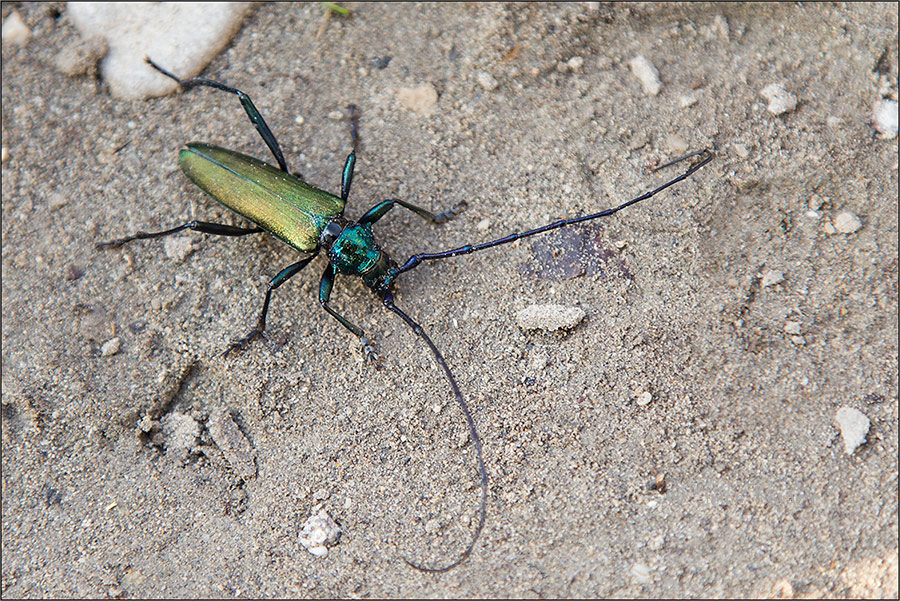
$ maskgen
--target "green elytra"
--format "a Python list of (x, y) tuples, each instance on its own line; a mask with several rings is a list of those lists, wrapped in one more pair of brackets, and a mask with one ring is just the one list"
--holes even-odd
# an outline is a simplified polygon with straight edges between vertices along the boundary
[(403, 558), (407, 564), (420, 571), (435, 573), (448, 571), (463, 562), (472, 552), (485, 523), (488, 478), (483, 459), (481, 442), (472, 416), (447, 362), (423, 328), (394, 304), (392, 288), (398, 276), (425, 261), (438, 260), (482, 250), (569, 225), (606, 216), (646, 199), (687, 178), (712, 160), (713, 154), (708, 149), (692, 153), (655, 168), (661, 169), (693, 157), (702, 157), (683, 173), (653, 190), (613, 208), (587, 215), (557, 221), (535, 229), (513, 234), (477, 245), (467, 245), (441, 252), (415, 254), (400, 266), (379, 246), (371, 226), (398, 204), (434, 223), (443, 223), (457, 214), (464, 203), (438, 215), (400, 199), (388, 199), (376, 205), (355, 222), (345, 219), (343, 215), (352, 182), (358, 137), (356, 107), (350, 106), (353, 150), (347, 158), (343, 171), (340, 197), (314, 187), (289, 172), (279, 144), (249, 96), (235, 88), (201, 77), (182, 80), (146, 58), (147, 62), (160, 73), (178, 82), (183, 89), (205, 86), (236, 94), (249, 118), (278, 162), (278, 168), (246, 155), (204, 143), (190, 143), (179, 153), (179, 164), (186, 175), (216, 201), (257, 225), (251, 228), (195, 221), (160, 232), (138, 232), (131, 236), (97, 244), (97, 247), (116, 247), (135, 240), (158, 238), (190, 229), (203, 233), (236, 237), (255, 233), (268, 232), (307, 256), (280, 271), (268, 284), (262, 310), (255, 326), (248, 335), (230, 345), (222, 355), (245, 348), (254, 338), (263, 337), (272, 292), (305, 267), (324, 249), (328, 262), (320, 281), (319, 302), (325, 310), (360, 339), (367, 360), (378, 360), (373, 347), (360, 328), (336, 312), (329, 304), (335, 276), (339, 274), (359, 276), (381, 299), (384, 306), (402, 318), (427, 345), (444, 373), (466, 421), (475, 449), (481, 487), (479, 518), (469, 543), (455, 560), (441, 567), (426, 567)]

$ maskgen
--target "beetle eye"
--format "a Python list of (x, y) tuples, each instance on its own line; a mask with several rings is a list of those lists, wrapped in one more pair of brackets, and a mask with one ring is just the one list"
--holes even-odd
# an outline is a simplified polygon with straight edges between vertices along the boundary
[(326, 247), (330, 247), (334, 241), (338, 238), (344, 228), (335, 221), (331, 221), (324, 228), (320, 237), (321, 244)]

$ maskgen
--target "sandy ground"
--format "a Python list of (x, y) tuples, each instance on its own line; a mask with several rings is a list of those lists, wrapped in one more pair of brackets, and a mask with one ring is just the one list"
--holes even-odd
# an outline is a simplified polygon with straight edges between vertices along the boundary
[[(204, 89), (136, 103), (112, 99), (96, 76), (68, 77), (54, 68), (54, 58), (78, 36), (57, 6), (18, 6), (34, 36), (24, 49), (3, 47), (2, 86), (2, 457), (2, 596), (436, 596), (896, 596), (898, 517), (898, 144), (875, 137), (871, 105), (897, 85), (897, 8), (892, 5), (471, 5), (364, 5), (347, 20), (332, 19), (320, 39), (321, 5), (258, 5), (232, 43), (204, 72), (250, 93), (279, 137), (292, 168), (316, 185), (337, 191), (349, 144), (346, 121), (335, 117), (351, 102), (360, 106), (362, 143), (348, 215), (354, 218), (383, 198), (400, 197), (438, 209), (466, 200), (468, 209), (451, 223), (434, 227), (399, 209), (377, 225), (377, 236), (396, 258), (483, 240), (617, 204), (664, 180), (647, 167), (692, 148), (715, 148), (717, 160), (677, 188), (597, 224), (419, 268), (401, 278), (397, 300), (430, 331), (455, 371), (482, 435), (490, 481), (487, 524), (469, 561), (443, 576), (415, 573), (401, 557), (439, 564), (458, 555), (474, 528), (478, 501), (477, 473), (464, 422), (426, 348), (357, 281), (339, 279), (334, 304), (373, 337), (381, 354), (381, 370), (364, 365), (358, 344), (315, 301), (323, 259), (276, 292), (268, 323), (277, 351), (258, 343), (238, 357), (218, 357), (256, 318), (267, 280), (298, 256), (271, 237), (227, 239), (191, 234), (101, 252), (93, 242), (196, 219), (241, 223), (191, 185), (177, 168), (176, 151), (187, 140), (204, 140), (270, 159), (234, 97)], [(519, 309), (544, 302), (581, 307), (587, 318), (567, 333), (522, 330), (515, 321)], [(312, 556), (298, 541), (302, 524), (321, 505), (344, 532), (325, 558)], [(871, 422), (866, 443), (847, 456), (834, 415), (843, 406), (860, 410)], [(431, 116), (409, 111), (398, 102), (398, 89), (425, 84), (439, 94)], [(649, 97), (627, 65), (641, 54), (660, 71), (662, 91)], [(760, 90), (775, 82), (799, 99), (795, 110), (774, 116)], [(863, 227), (847, 235), (829, 229), (842, 210), (857, 215)], [(579, 276), (560, 280), (559, 257), (575, 257)]]

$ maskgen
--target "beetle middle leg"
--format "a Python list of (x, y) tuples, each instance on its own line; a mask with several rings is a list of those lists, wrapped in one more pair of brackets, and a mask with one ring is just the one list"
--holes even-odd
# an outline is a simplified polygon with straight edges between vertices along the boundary
[(145, 61), (158, 72), (178, 82), (182, 88), (187, 89), (196, 86), (205, 86), (236, 94), (239, 98), (246, 113), (277, 161), (281, 170), (289, 173), (283, 153), (277, 140), (261, 114), (248, 95), (240, 90), (206, 78), (200, 77), (181, 79), (153, 62), (149, 57), (145, 57)]
[(389, 199), (380, 203), (368, 211), (359, 219), (358, 223), (363, 224), (373, 224), (391, 210), (395, 205), (399, 205), (412, 211), (424, 219), (433, 223), (440, 224), (444, 223), (448, 221), (464, 210), (465, 206), (464, 200), (451, 208), (441, 213), (437, 214), (431, 212), (418, 206), (399, 199)]
[(252, 340), (258, 336), (266, 337), (264, 333), (266, 322), (266, 318), (272, 292), (279, 287), (290, 278), (298, 273), (316, 257), (316, 253), (311, 255), (287, 267), (277, 274), (268, 284), (264, 302), (262, 310), (258, 319), (256, 327), (245, 337), (231, 344), (222, 354), (223, 358), (233, 351), (243, 350)]
[(333, 286), (336, 273), (333, 266), (329, 263), (324, 272), (320, 282), (319, 299), (321, 305), (330, 315), (336, 319), (346, 328), (358, 337), (363, 347), (363, 351), (366, 362), (377, 362), (378, 358), (373, 346), (362, 330), (357, 326), (350, 322), (330, 307), (329, 302)]

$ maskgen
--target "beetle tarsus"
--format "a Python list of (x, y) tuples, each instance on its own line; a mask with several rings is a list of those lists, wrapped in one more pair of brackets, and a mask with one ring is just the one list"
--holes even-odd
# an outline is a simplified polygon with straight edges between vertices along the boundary
[(377, 368), (379, 365), (379, 358), (374, 346), (367, 338), (362, 338), (362, 347), (364, 359), (364, 363), (371, 364)]
[(244, 351), (255, 338), (260, 337), (265, 341), (270, 348), (273, 343), (270, 342), (263, 330), (256, 328), (249, 335), (239, 340), (234, 342), (222, 353), (221, 357), (225, 357), (234, 352), (239, 353)]
[(467, 205), (466, 200), (461, 200), (451, 208), (435, 216), (435, 223), (444, 223), (454, 218), (466, 209)]

